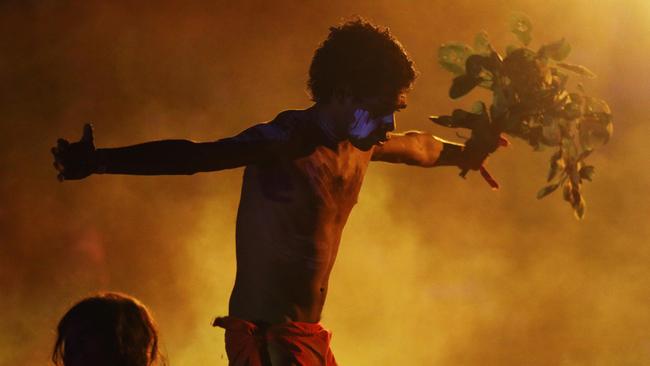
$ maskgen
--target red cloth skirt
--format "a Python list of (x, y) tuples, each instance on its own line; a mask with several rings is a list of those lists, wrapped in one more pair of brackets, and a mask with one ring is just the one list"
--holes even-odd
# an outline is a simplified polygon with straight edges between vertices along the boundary
[(229, 316), (216, 318), (212, 325), (226, 329), (225, 337), (226, 349), (230, 366), (268, 366), (272, 365), (321, 366), (336, 366), (336, 362), (330, 348), (331, 333), (322, 327), (320, 323), (290, 322), (278, 324), (260, 325), (244, 320)]

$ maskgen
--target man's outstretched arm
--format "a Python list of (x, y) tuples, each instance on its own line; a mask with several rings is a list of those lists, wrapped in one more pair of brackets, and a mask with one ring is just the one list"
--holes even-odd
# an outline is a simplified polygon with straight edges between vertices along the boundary
[(467, 145), (458, 144), (446, 141), (427, 133), (413, 131), (400, 134), (392, 134), (389, 140), (382, 145), (375, 147), (373, 151), (372, 160), (426, 167), (443, 166), (458, 166), (461, 170), (461, 177), (465, 175), (468, 170), (478, 170), (487, 183), (494, 189), (498, 189), (499, 185), (483, 165), (489, 154), (499, 146), (507, 146), (508, 142), (500, 136), (495, 136), (494, 141), (487, 141), (469, 140)]
[(300, 139), (293, 135), (291, 125), (277, 119), (271, 122), (254, 126), (233, 137), (223, 139), (212, 142), (197, 143), (186, 140), (168, 140), (154, 141), (126, 147), (94, 149), (92, 129), (88, 124), (84, 128), (84, 134), (79, 142), (71, 143), (59, 138), (57, 146), (52, 149), (60, 180), (81, 179), (94, 173), (146, 175), (187, 175), (199, 172), (215, 171), (264, 162), (282, 155), (294, 153), (299, 149), (298, 143)]
[(449, 142), (427, 133), (416, 131), (411, 131), (404, 133), (397, 133), (391, 134), (389, 139), (382, 145), (376, 146), (373, 151), (372, 158), (373, 161), (381, 161), (393, 163), (401, 163), (409, 165), (424, 167), (445, 166), (462, 166), (467, 157), (464, 153), (464, 145)]

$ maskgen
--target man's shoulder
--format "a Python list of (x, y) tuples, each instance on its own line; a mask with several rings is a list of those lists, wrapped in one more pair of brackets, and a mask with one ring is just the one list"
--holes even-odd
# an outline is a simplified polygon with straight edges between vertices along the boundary
[(268, 129), (267, 134), (275, 136), (278, 139), (287, 142), (287, 149), (297, 156), (303, 156), (312, 152), (317, 146), (325, 144), (326, 141), (318, 124), (315, 112), (313, 108), (301, 110), (286, 110), (280, 113), (271, 121), (266, 124)]
[(286, 110), (279, 113), (270, 123), (280, 125), (293, 126), (299, 124), (306, 124), (314, 120), (314, 114), (311, 108), (308, 109), (300, 110)]
[(286, 110), (278, 114), (275, 118), (264, 125), (268, 128), (270, 132), (288, 139), (297, 138), (312, 138), (318, 135), (319, 129), (315, 119), (315, 115), (312, 109), (306, 109), (304, 110)]
[(305, 119), (303, 111), (297, 110), (288, 110), (280, 113), (274, 118), (272, 120), (254, 125), (235, 137), (236, 139), (245, 141), (252, 140), (286, 140), (297, 130), (297, 126), (302, 125), (301, 120)]

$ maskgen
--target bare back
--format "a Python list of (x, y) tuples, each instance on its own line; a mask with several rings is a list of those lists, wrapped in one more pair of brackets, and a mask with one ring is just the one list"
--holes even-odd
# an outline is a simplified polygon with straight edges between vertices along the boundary
[[(371, 155), (371, 151), (365, 152), (357, 149), (348, 142), (340, 142), (337, 147), (315, 146), (311, 154), (295, 159), (283, 159), (263, 164), (248, 166), (245, 171), (236, 228), (237, 275), (230, 303), (230, 315), (253, 321), (275, 323), (287, 321), (318, 322), (327, 293), (329, 276), (337, 254), (343, 228), (356, 201)], [(305, 119), (299, 123), (315, 123)]]

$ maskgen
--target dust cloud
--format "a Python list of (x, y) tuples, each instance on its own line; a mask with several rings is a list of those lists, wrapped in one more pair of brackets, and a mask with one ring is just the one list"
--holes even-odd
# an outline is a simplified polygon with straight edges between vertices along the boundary
[(7, 1), (0, 3), (0, 365), (47, 365), (57, 320), (75, 300), (102, 289), (131, 293), (150, 307), (159, 324), (164, 350), (171, 365), (226, 365), (222, 330), (210, 327), (213, 316), (226, 314), (228, 297), (234, 278), (234, 226), (242, 169), (184, 177), (93, 176), (83, 182), (56, 183), (49, 150), (58, 137), (79, 138), (83, 122), (94, 122), (97, 146), (108, 147), (166, 138), (187, 138), (203, 142), (231, 135), (255, 123), (271, 120), (281, 110), (309, 107), (305, 84), (312, 52), (328, 33), (328, 27), (356, 14), (390, 27), (411, 54), (421, 74), (410, 94), (409, 108), (398, 115), (399, 130), (418, 129), (453, 138), (453, 133), (429, 124), (428, 114), (444, 114), (488, 95), (477, 92), (458, 102), (446, 97), (451, 77), (435, 63), (437, 45), (452, 40), (468, 42), (483, 28), (501, 51), (515, 39), (507, 31), (508, 14), (522, 10), (534, 20), (533, 47), (565, 36), (574, 48), (569, 61), (586, 65), (600, 77), (584, 82), (587, 91), (610, 102), (615, 118), (615, 138), (591, 158), (598, 170), (594, 182), (586, 185), (588, 212), (583, 222), (575, 221), (569, 207), (556, 194), (538, 202), (534, 195), (544, 183), (548, 153), (534, 153), (523, 141), (494, 155), (488, 164), (503, 188), (495, 193), (474, 173), (463, 181), (452, 168), (425, 169), (372, 163), (358, 202), (346, 227), (322, 322), (334, 332), (333, 349), (341, 365), (650, 365), (650, 250), (649, 246), (650, 186), (647, 101), (650, 94), (650, 6), (645, 1), (529, 0), (469, 1), (267, 1), (156, 2), (156, 6), (115, 2), (45, 1)]

